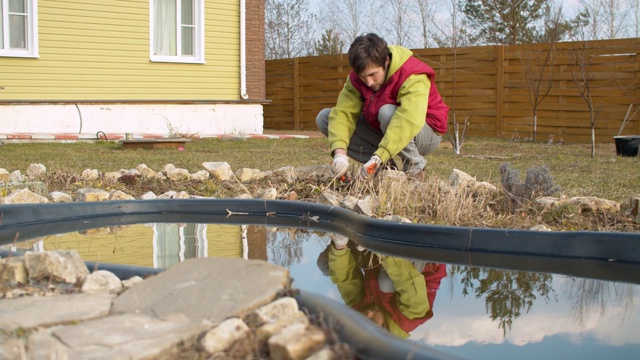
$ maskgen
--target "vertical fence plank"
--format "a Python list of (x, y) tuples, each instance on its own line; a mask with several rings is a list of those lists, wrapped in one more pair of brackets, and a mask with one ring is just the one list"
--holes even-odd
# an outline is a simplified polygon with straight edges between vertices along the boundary
[(299, 59), (295, 57), (293, 64), (293, 118), (294, 130), (300, 130), (300, 78)]
[(496, 79), (496, 116), (495, 133), (496, 137), (502, 137), (503, 133), (503, 125), (504, 121), (503, 117), (504, 103), (504, 97), (505, 81), (504, 66), (505, 58), (504, 54), (505, 48), (503, 45), (497, 45), (496, 50), (497, 54), (496, 55), (497, 60), (496, 69), (497, 74)]

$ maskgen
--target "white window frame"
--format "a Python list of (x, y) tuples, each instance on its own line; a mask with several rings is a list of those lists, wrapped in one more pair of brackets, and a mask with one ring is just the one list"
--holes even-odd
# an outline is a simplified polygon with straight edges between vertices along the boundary
[(0, 0), (1, 11), (0, 15), (2, 18), (1, 24), (2, 28), (0, 32), (0, 57), (39, 57), (38, 42), (38, 16), (37, 11), (38, 5), (37, 0), (26, 0), (26, 12), (25, 16), (27, 17), (26, 32), (26, 39), (27, 44), (26, 49), (13, 49), (9, 48), (10, 44), (9, 17), (8, 8), (9, 10), (9, 0)]
[(150, 61), (155, 62), (193, 63), (204, 63), (204, 0), (193, 0), (194, 18), (195, 26), (194, 37), (194, 55), (182, 55), (179, 53), (181, 50), (180, 22), (181, 16), (181, 0), (176, 0), (176, 47), (177, 55), (156, 55), (154, 52), (154, 34), (156, 26), (154, 12), (154, 3), (156, 0), (149, 0), (150, 28)]

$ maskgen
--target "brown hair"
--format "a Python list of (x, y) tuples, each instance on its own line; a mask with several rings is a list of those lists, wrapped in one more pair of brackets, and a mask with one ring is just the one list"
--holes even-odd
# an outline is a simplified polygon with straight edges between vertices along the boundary
[(357, 37), (350, 46), (348, 51), (349, 63), (352, 68), (358, 75), (370, 65), (384, 67), (389, 54), (389, 50), (386, 41), (376, 34), (372, 33), (368, 33)]

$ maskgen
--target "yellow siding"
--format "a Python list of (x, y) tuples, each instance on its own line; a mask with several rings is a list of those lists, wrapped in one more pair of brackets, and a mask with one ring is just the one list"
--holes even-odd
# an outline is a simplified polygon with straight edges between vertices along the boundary
[(38, 9), (39, 25), (39, 58), (18, 58), (0, 57), (0, 85), (6, 88), (0, 92), (0, 101), (13, 100), (41, 101), (46, 100), (76, 101), (159, 100), (239, 100), (240, 85), (239, 56), (239, 1), (205, 1), (205, 64), (160, 63), (150, 61), (149, 46), (149, 0), (130, 0), (126, 1), (108, 0), (40, 0)]

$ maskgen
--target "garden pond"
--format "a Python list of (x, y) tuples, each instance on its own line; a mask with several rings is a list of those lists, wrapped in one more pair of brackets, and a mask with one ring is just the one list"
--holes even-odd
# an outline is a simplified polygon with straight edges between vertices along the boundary
[[(191, 258), (222, 257), (261, 259), (288, 269), (293, 279), (293, 287), (324, 296), (344, 304), (343, 298), (352, 299), (352, 283), (368, 272), (374, 272), (384, 291), (385, 272), (380, 270), (384, 261), (402, 265), (394, 268), (415, 274), (416, 269), (424, 274), (428, 288), (430, 315), (408, 332), (408, 341), (420, 342), (448, 354), (474, 359), (515, 358), (521, 359), (637, 359), (640, 355), (640, 289), (637, 274), (640, 269), (634, 266), (605, 268), (608, 264), (577, 262), (572, 266), (572, 260), (558, 260), (566, 266), (545, 266), (528, 258), (516, 258), (510, 262), (492, 261), (490, 257), (479, 257), (477, 261), (469, 261), (471, 255), (462, 253), (460, 257), (430, 259), (423, 251), (419, 257), (387, 255), (380, 257), (350, 241), (348, 251), (356, 267), (330, 268), (332, 233), (313, 229), (234, 224), (157, 222), (106, 226), (37, 237), (24, 241), (2, 246), (3, 250), (24, 251), (42, 251), (60, 249), (75, 249), (86, 261), (163, 269)], [(401, 275), (390, 270), (385, 284), (393, 286), (393, 279)], [(308, 216), (307, 223), (316, 219)], [(416, 303), (414, 298), (405, 304)]]

